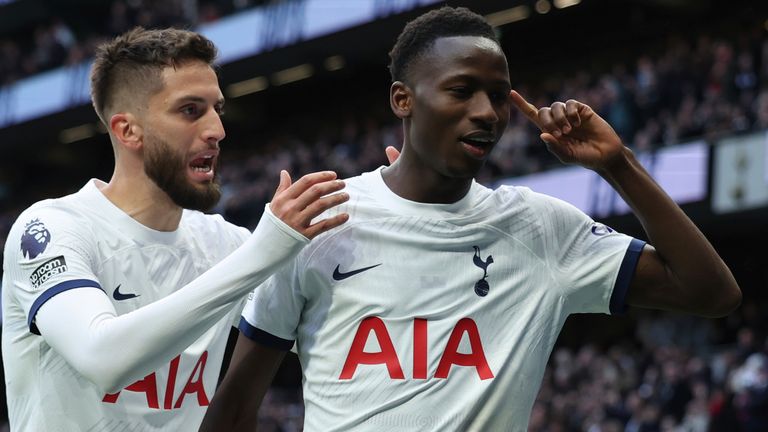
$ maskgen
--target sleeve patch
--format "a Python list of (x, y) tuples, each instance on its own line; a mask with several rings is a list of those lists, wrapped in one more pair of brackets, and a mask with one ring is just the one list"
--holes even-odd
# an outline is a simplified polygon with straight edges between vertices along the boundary
[(21, 247), (22, 255), (28, 259), (32, 259), (44, 252), (51, 239), (51, 234), (45, 226), (43, 222), (36, 218), (32, 220), (25, 225), (25, 229), (21, 237)]
[(43, 284), (52, 277), (56, 275), (61, 274), (67, 271), (67, 265), (64, 256), (58, 256), (46, 261), (36, 268), (30, 276), (30, 282), (33, 288), (37, 288)]

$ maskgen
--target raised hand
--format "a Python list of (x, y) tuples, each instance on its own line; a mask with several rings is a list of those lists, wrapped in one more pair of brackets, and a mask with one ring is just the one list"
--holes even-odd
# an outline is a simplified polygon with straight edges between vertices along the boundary
[(283, 170), (280, 173), (280, 182), (270, 205), (271, 212), (288, 225), (309, 239), (342, 224), (348, 220), (348, 214), (344, 213), (312, 223), (312, 220), (328, 209), (347, 201), (350, 196), (346, 193), (336, 193), (345, 187), (343, 180), (338, 180), (335, 172), (325, 171), (308, 174), (302, 177), (294, 183), (287, 171)]
[(510, 99), (513, 105), (542, 131), (540, 137), (546, 143), (549, 150), (564, 163), (575, 164), (594, 170), (602, 170), (608, 167), (621, 153), (625, 148), (619, 137), (610, 125), (592, 110), (588, 105), (572, 99), (565, 102), (555, 102), (549, 107), (537, 108), (526, 100), (513, 89), (510, 93)]

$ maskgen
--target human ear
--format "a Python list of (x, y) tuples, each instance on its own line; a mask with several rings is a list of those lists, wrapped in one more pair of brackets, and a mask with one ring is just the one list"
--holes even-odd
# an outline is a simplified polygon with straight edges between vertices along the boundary
[(130, 149), (138, 149), (143, 143), (143, 128), (139, 125), (135, 116), (129, 113), (116, 113), (110, 117), (109, 126), (110, 132), (117, 140), (119, 142)]
[(392, 111), (397, 117), (402, 119), (410, 117), (411, 113), (412, 91), (406, 84), (400, 81), (396, 81), (391, 85), (390, 92), (390, 102)]

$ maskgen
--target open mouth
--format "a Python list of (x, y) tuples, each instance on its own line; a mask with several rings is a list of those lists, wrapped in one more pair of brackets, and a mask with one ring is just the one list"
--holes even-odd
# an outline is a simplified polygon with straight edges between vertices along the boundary
[(488, 154), (495, 143), (495, 139), (490, 136), (465, 136), (460, 139), (466, 152), (476, 158), (483, 158)]
[(200, 157), (191, 161), (190, 166), (194, 172), (207, 173), (213, 170), (213, 163), (214, 159), (212, 155)]
[(193, 159), (189, 164), (192, 179), (197, 181), (208, 182), (212, 181), (214, 177), (214, 171), (216, 159), (215, 154), (203, 154)]

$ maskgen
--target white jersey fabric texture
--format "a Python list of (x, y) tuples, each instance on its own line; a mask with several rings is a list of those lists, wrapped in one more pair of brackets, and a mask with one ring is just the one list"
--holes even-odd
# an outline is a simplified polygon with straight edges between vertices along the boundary
[[(245, 294), (297, 253), (309, 241), (267, 212), (253, 235), (218, 216), (184, 210), (178, 230), (160, 233), (141, 224), (109, 202), (91, 179), (79, 192), (59, 199), (41, 201), (22, 213), (12, 228), (5, 247), (2, 301), (3, 313), (3, 354), (11, 426), (13, 431), (196, 431), (215, 390), (229, 331), (240, 315)], [(128, 369), (127, 381), (109, 393), (85, 376), (107, 374), (112, 369)], [(86, 328), (88, 323), (79, 323), (79, 313), (67, 318), (63, 313), (96, 306), (100, 301), (103, 310), (91, 319), (99, 328)], [(38, 314), (47, 322), (60, 324), (41, 336), (36, 323)], [(101, 339), (93, 346), (67, 333), (76, 330), (79, 338)], [(263, 262), (261, 271), (248, 270)], [(269, 254), (276, 259), (262, 259)]]
[(644, 243), (599, 224), (568, 203), (519, 187), (502, 187), (494, 191), (474, 182), (465, 198), (453, 204), (424, 204), (401, 199), (384, 184), (380, 169), (344, 181), (351, 200), (332, 212), (347, 211), (351, 219), (342, 227), (317, 237), (297, 258), (256, 289), (243, 310), (240, 332), (260, 343), (288, 350), (295, 343), (302, 367), (306, 431), (524, 431), (551, 351), (566, 318), (573, 313), (622, 313), (626, 292)]

